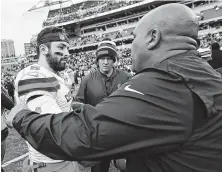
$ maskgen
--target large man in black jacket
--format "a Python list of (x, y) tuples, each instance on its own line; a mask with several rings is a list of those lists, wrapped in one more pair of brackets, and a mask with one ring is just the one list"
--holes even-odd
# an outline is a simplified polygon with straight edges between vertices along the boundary
[(151, 11), (141, 19), (133, 33), (135, 37), (132, 45), (133, 69), (138, 73), (103, 101), (94, 107), (87, 104), (79, 105), (75, 104), (74, 111), (69, 113), (39, 115), (26, 109), (21, 105), (16, 106), (11, 112), (8, 124), (13, 126), (31, 145), (41, 152), (55, 159), (76, 160), (99, 160), (104, 158), (127, 157), (127, 172), (130, 172), (209, 172), (220, 172), (222, 168), (222, 84), (221, 75), (217, 72), (205, 61), (199, 58), (196, 48), (196, 41), (198, 33), (198, 20), (192, 10), (184, 5), (175, 3), (161, 6)]

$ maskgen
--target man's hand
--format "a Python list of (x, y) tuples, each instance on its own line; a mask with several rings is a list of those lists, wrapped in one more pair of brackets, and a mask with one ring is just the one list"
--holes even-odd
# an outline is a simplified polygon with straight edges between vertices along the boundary
[(17, 104), (16, 106), (12, 108), (10, 112), (7, 114), (5, 114), (5, 119), (6, 123), (9, 128), (13, 128), (13, 126), (12, 122), (14, 118), (17, 114), (19, 112), (24, 109), (28, 109), (29, 108), (25, 105), (21, 104)]

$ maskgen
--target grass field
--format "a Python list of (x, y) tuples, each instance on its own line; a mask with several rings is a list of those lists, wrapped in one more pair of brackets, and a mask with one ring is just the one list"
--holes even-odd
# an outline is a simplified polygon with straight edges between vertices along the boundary
[[(5, 164), (4, 163), (14, 159), (26, 153), (27, 151), (27, 146), (25, 142), (20, 136), (14, 129), (10, 129), (9, 131), (9, 135), (6, 140), (6, 152), (3, 163), (1, 164)], [(5, 171), (8, 172), (21, 172), (22, 168), (22, 165), (24, 158), (19, 161), (12, 163), (4, 168)]]

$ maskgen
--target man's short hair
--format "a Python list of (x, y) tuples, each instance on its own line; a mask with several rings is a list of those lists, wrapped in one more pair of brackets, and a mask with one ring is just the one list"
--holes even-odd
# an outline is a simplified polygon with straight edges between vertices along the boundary
[(215, 42), (211, 44), (211, 49), (214, 50), (220, 50), (220, 46), (219, 43)]
[(42, 44), (46, 45), (49, 49), (50, 48), (51, 42), (58, 41), (64, 41), (68, 43), (69, 43), (69, 40), (66, 33), (64, 29), (56, 27), (47, 27), (49, 28), (45, 28), (38, 34), (37, 39), (37, 54), (39, 57), (39, 46)]

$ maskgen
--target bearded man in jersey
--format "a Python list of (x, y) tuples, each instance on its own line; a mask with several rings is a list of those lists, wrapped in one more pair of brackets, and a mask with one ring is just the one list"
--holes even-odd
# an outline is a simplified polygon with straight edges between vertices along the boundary
[[(68, 59), (69, 55), (69, 40), (64, 30), (53, 27), (43, 29), (38, 35), (37, 40), (37, 47), (38, 63), (29, 66), (20, 71), (17, 76), (15, 80), (15, 98), (17, 103), (21, 103), (27, 105), (29, 109), (41, 113), (69, 112), (71, 108), (72, 97), (70, 92), (68, 83), (63, 79), (59, 76), (59, 72), (65, 69), (66, 63)], [(23, 171), (54, 172), (54, 171), (61, 172), (79, 172), (78, 162), (70, 162), (62, 160), (54, 160), (36, 151), (33, 147), (28, 144), (29, 156), (23, 163)], [(47, 149), (51, 149), (49, 146)]]

